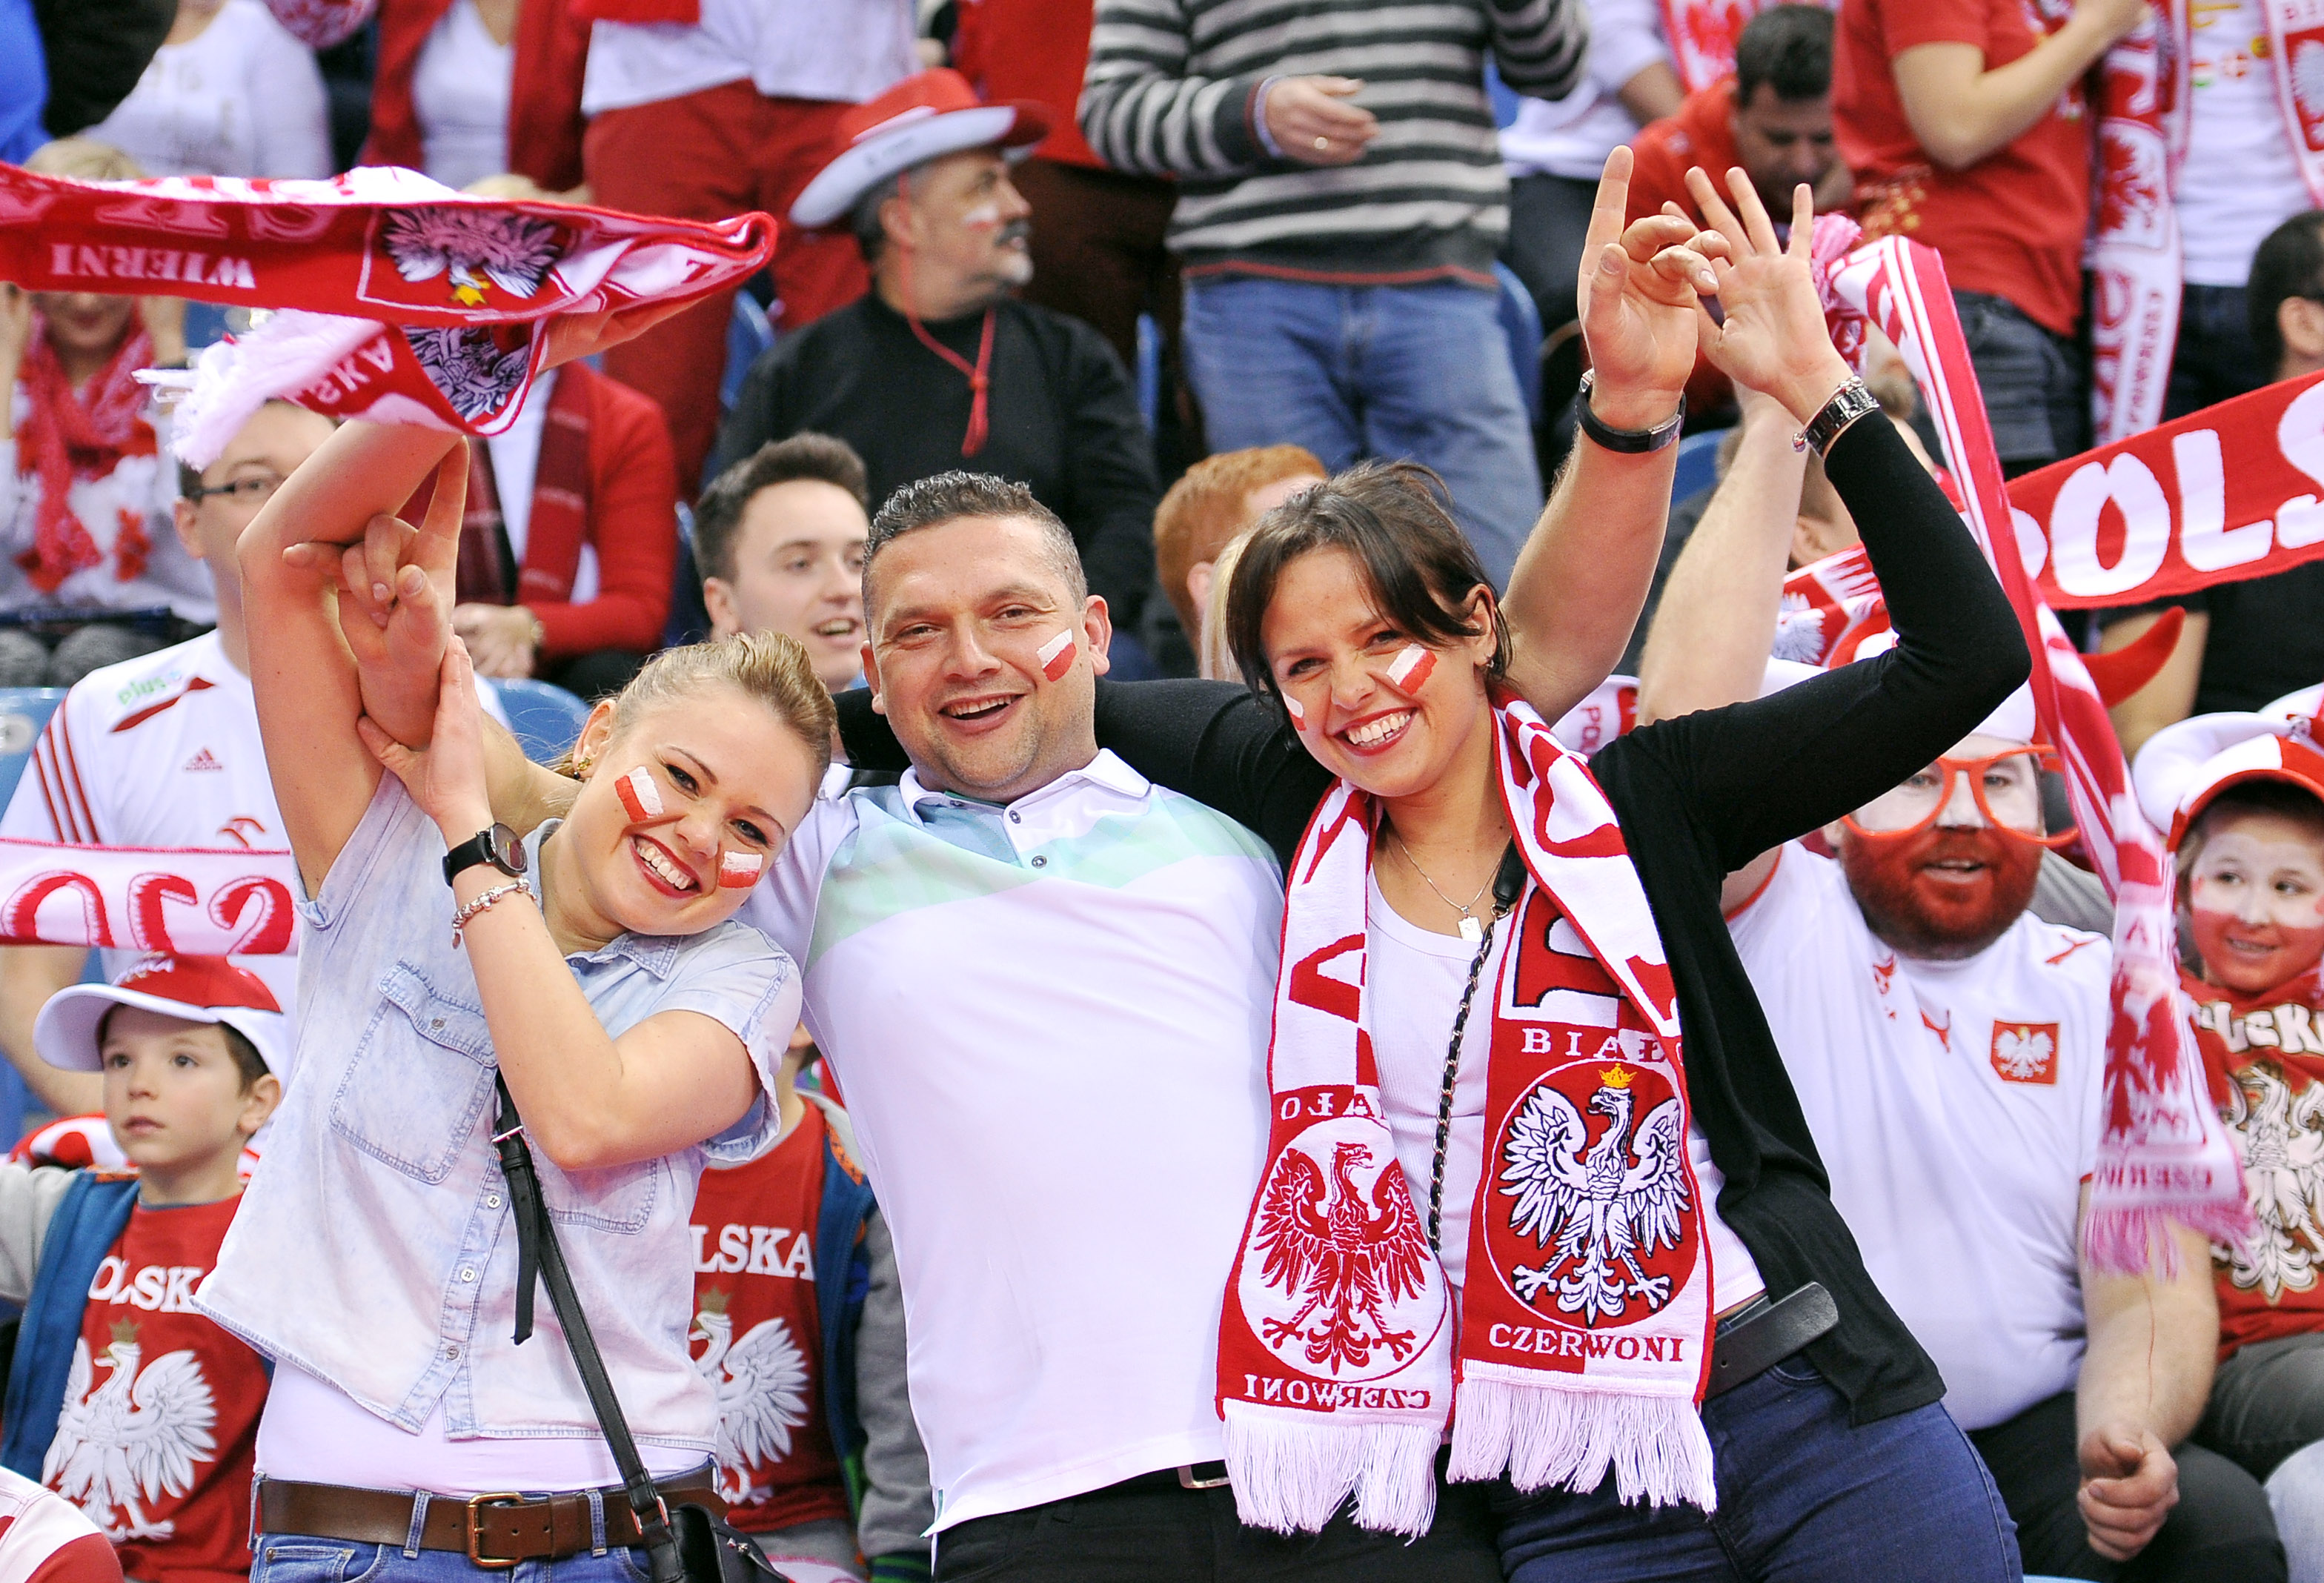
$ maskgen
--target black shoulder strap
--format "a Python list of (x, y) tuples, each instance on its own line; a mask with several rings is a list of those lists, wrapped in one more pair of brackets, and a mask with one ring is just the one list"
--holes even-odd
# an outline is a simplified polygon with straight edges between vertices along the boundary
[(590, 1403), (614, 1459), (651, 1560), (653, 1583), (680, 1583), (684, 1573), (677, 1540), (661, 1495), (643, 1464), (575, 1289), (546, 1208), (532, 1157), (505, 1081), (496, 1075), (498, 1107), (494, 1136), (518, 1237), (519, 1266), (514, 1341), (521, 1345), (531, 1333), (535, 1278), (544, 1282)]

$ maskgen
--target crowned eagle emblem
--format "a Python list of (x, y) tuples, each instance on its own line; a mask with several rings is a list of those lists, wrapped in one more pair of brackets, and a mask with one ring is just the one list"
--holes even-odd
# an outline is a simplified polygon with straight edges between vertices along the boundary
[(446, 276), (455, 301), (472, 308), (484, 304), (486, 281), (520, 299), (532, 297), (561, 254), (558, 226), (549, 221), (518, 214), (498, 213), (467, 206), (441, 205), (398, 210), (388, 216), (382, 241), (402, 279), (411, 283)]
[[(85, 1338), (77, 1339), (57, 1428), (42, 1467), (42, 1482), (78, 1505), (114, 1542), (165, 1541), (174, 1536), (174, 1522), (151, 1520), (144, 1508), (163, 1496), (184, 1496), (193, 1486), (197, 1464), (215, 1459), (216, 1405), (196, 1353), (189, 1348), (167, 1352), (141, 1367), (142, 1351), (134, 1324), (116, 1325), (102, 1357), (93, 1358)], [(111, 1371), (104, 1383), (91, 1388), (99, 1367)]]
[(1622, 1316), (1633, 1297), (1645, 1302), (1650, 1312), (1670, 1302), (1673, 1278), (1646, 1274), (1639, 1262), (1659, 1248), (1679, 1246), (1692, 1194), (1684, 1166), (1684, 1122), (1681, 1101), (1674, 1096), (1654, 1107), (1634, 1128), (1633, 1075), (1618, 1067), (1600, 1072), (1600, 1085), (1588, 1100), (1588, 1112), (1609, 1119), (1594, 1144), (1582, 1109), (1545, 1079), (1532, 1089), (1512, 1121), (1503, 1147), (1499, 1192), (1514, 1200), (1509, 1228), (1551, 1253), (1540, 1265), (1514, 1267), (1510, 1278), (1519, 1298), (1531, 1304), (1545, 1289), (1552, 1289), (1560, 1311), (1582, 1314), (1585, 1323)]
[(2249, 1202), (2259, 1223), (2258, 1233), (2241, 1244), (2215, 1244), (2215, 1255), (2227, 1264), (2229, 1281), (2237, 1289), (2258, 1292), (2272, 1305), (2287, 1291), (2304, 1292), (2316, 1286), (2319, 1264), (2324, 1264), (2324, 1081), (2310, 1081), (2295, 1096), (2277, 1064), (2263, 1060), (2235, 1072), (2221, 1114), (2242, 1165)]
[(1369, 1195), (1360, 1188), (1353, 1173), (1374, 1164), (1374, 1146), (1343, 1138), (1333, 1143), (1329, 1175), (1311, 1155), (1297, 1147), (1284, 1149), (1263, 1191), (1254, 1238), (1264, 1284), (1293, 1293), (1301, 1304), (1290, 1319), (1262, 1319), (1262, 1339), (1271, 1348), (1298, 1345), (1309, 1364), (1340, 1373), (1343, 1367), (1369, 1368), (1376, 1350), (1401, 1362), (1422, 1342), (1415, 1330), (1396, 1328), (1388, 1311), (1398, 1302), (1421, 1296), (1427, 1284), (1428, 1250), (1399, 1166), (1391, 1155), (1378, 1173)]

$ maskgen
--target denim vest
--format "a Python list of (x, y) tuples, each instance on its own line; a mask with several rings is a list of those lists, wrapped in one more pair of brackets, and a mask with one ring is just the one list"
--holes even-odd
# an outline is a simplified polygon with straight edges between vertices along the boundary
[[(442, 838), (392, 776), (388, 776), (300, 921), (297, 1074), (198, 1307), (260, 1351), (325, 1380), (377, 1415), (416, 1433), (439, 1404), (452, 1437), (597, 1437), (599, 1432), (550, 1304), (540, 1299), (533, 1339), (512, 1345), (517, 1242), (491, 1135), (495, 1060), (475, 978), (449, 928), (454, 902), (441, 877)], [(629, 1422), (640, 1441), (707, 1453), (715, 1445), (715, 1397), (688, 1358), (692, 1267), (689, 1210), (705, 1159), (747, 1159), (772, 1143), (779, 1122), (768, 1096), (800, 1006), (796, 966), (754, 929), (731, 922), (686, 938), (627, 935), (567, 962), (608, 1035), (616, 1036), (659, 1012), (687, 1009), (712, 1017), (743, 1039), (766, 1091), (736, 1126), (708, 1143), (649, 1162), (568, 1173), (535, 1150), (545, 1198)], [(533, 874), (549, 824), (528, 841)]]

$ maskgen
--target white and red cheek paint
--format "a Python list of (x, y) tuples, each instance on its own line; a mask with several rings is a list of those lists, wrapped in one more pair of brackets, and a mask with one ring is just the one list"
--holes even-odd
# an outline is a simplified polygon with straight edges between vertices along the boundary
[(961, 225), (973, 229), (992, 229), (1002, 224), (998, 202), (989, 202), (973, 207), (961, 216)]
[(754, 885), (762, 871), (765, 860), (761, 854), (723, 851), (720, 859), (718, 884), (721, 888), (748, 888)]
[(642, 823), (661, 817), (665, 810), (660, 792), (650, 770), (641, 764), (619, 778), (614, 784), (614, 789), (632, 822)]
[(1436, 654), (1431, 649), (1416, 643), (1406, 645), (1390, 664), (1386, 674), (1390, 684), (1407, 695), (1416, 694), (1430, 677), (1436, 664)]
[(1295, 728), (1304, 730), (1306, 724), (1306, 714), (1298, 699), (1286, 693), (1283, 695), (1283, 701), (1287, 716)]
[(1073, 630), (1067, 629), (1059, 631), (1037, 650), (1037, 658), (1046, 678), (1053, 682), (1060, 680), (1072, 667), (1075, 653)]

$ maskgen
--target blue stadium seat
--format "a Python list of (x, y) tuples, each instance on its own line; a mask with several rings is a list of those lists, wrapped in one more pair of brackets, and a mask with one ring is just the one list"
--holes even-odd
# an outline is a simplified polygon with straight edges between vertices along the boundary
[(28, 762), (38, 736), (66, 694), (63, 688), (0, 688), (0, 808), (12, 796)]
[(731, 410), (738, 400), (745, 377), (757, 358), (773, 346), (777, 336), (765, 311), (747, 290), (740, 290), (734, 296), (726, 344), (727, 354), (720, 387), (721, 410)]
[(553, 685), (531, 679), (497, 679), (492, 680), (512, 731), (529, 759), (543, 765), (553, 761), (573, 745), (590, 711), (585, 701)]
[(1538, 308), (1528, 289), (1507, 264), (1496, 261), (1493, 268), (1499, 285), (1498, 318), (1508, 345), (1508, 353), (1529, 422), (1539, 423), (1542, 395), (1541, 348), (1544, 336)]
[(1713, 430), (1685, 437), (1678, 444), (1673, 496), (1674, 502), (1683, 501), (1713, 483), (1717, 476), (1717, 450), (1726, 430)]

